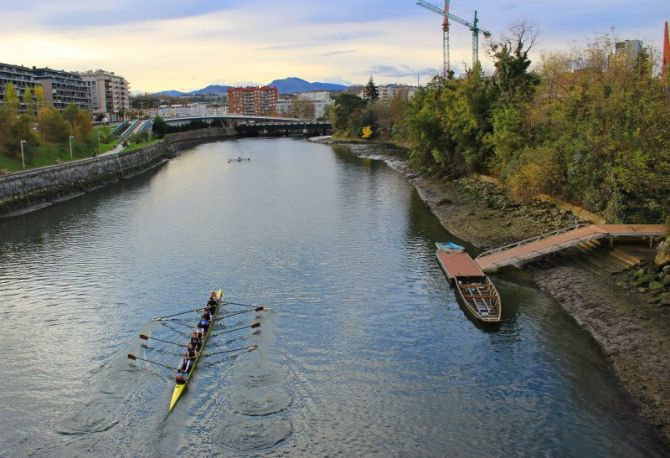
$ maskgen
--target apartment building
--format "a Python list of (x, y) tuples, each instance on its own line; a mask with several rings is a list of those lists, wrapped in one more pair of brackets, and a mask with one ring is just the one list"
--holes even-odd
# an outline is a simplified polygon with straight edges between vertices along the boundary
[(0, 104), (4, 103), (5, 93), (5, 88), (8, 83), (12, 83), (15, 88), (20, 101), (20, 111), (25, 111), (25, 102), (23, 99), (23, 94), (26, 88), (30, 88), (34, 95), (35, 87), (39, 84), (35, 80), (31, 69), (26, 67), (8, 64), (0, 63)]
[(278, 92), (277, 88), (268, 86), (261, 87), (228, 88), (228, 112), (231, 113), (249, 115), (270, 115), (276, 113), (277, 108)]
[(130, 110), (129, 95), (129, 84), (127, 80), (121, 76), (116, 75), (112, 72), (101, 70), (90, 70), (80, 74), (87, 86), (90, 94), (91, 108), (91, 114), (101, 116), (112, 122), (122, 119), (124, 114)]
[(59, 110), (63, 110), (68, 104), (73, 104), (84, 110), (90, 110), (90, 96), (87, 84), (79, 74), (47, 68), (31, 69), (35, 81), (43, 86), (46, 103)]

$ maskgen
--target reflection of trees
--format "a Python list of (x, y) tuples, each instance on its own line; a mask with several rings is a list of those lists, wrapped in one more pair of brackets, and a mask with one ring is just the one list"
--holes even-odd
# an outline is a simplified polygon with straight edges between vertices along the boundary
[(363, 166), (367, 168), (374, 169), (385, 166), (386, 165), (381, 164), (377, 164), (379, 161), (369, 158), (360, 156), (354, 152), (350, 146), (337, 144), (332, 146), (333, 151), (335, 152), (336, 158), (342, 162)]

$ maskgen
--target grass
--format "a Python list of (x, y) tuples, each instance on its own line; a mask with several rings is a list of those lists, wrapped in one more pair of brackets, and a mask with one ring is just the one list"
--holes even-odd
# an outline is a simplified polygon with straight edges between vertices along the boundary
[[(68, 162), (71, 160), (69, 146), (69, 142), (62, 144), (42, 144), (29, 150), (26, 155), (26, 170), (41, 167)], [(92, 157), (94, 154), (106, 152), (117, 146), (120, 141), (114, 140), (107, 143), (101, 143), (99, 152), (97, 142), (93, 142), (93, 147), (90, 143), (73, 141), (72, 156), (74, 160)], [(12, 172), (22, 171), (22, 167), (21, 158), (17, 159), (0, 154), (0, 170), (6, 170)]]
[(137, 150), (147, 146), (149, 146), (157, 143), (162, 140), (154, 138), (130, 145), (124, 148), (122, 152), (128, 152)]

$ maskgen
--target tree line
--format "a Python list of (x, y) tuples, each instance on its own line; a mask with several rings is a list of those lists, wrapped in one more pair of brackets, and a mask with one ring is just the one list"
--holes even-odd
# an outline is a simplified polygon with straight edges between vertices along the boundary
[[(435, 78), (407, 101), (395, 100), (383, 105), (349, 94), (338, 96), (329, 116), (338, 135), (361, 137), (365, 124), (382, 135), (379, 114), (385, 114), (389, 138), (408, 147), (411, 162), (417, 169), (451, 179), (475, 172), (496, 176), (511, 194), (523, 199), (545, 192), (602, 214), (610, 221), (659, 222), (670, 215), (670, 95), (664, 89), (657, 71), (659, 58), (645, 48), (636, 57), (613, 51), (613, 40), (603, 35), (581, 48), (544, 54), (532, 70), (528, 55), (534, 43), (534, 31), (525, 23), (511, 29), (511, 35), (490, 46), (496, 69), (492, 75), (485, 75), (479, 66), (470, 69), (462, 79)], [(390, 110), (393, 103), (400, 106)]]
[(42, 158), (69, 159), (69, 150), (70, 136), (74, 137), (73, 148), (73, 155), (78, 156), (94, 151), (100, 141), (109, 142), (109, 131), (102, 132), (103, 138), (99, 139), (93, 128), (90, 113), (80, 109), (75, 105), (69, 105), (61, 112), (46, 103), (42, 86), (38, 86), (33, 90), (26, 88), (22, 94), (23, 108), (21, 110), (21, 101), (13, 84), (9, 82), (5, 87), (4, 102), (0, 107), (0, 155), (21, 161), (21, 143), (23, 142), (24, 155), (27, 164), (39, 163)]

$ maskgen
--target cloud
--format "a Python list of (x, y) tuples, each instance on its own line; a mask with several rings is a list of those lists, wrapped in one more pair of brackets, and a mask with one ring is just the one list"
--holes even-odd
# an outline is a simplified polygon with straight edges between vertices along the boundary
[(337, 51), (333, 51), (319, 54), (315, 54), (315, 57), (325, 57), (353, 53), (357, 51), (355, 50), (335, 50)]
[(435, 68), (413, 68), (407, 65), (401, 65), (398, 66), (377, 65), (370, 67), (364, 72), (358, 74), (363, 75), (370, 74), (374, 76), (390, 77), (395, 78), (415, 77), (418, 75), (435, 75), (441, 72)]
[(107, 26), (169, 19), (177, 19), (198, 16), (229, 9), (236, 7), (239, 1), (233, 0), (222, 1), (218, 0), (144, 0), (140, 1), (128, 0), (115, 0), (102, 3), (93, 2), (92, 3), (68, 1), (57, 3), (58, 8), (53, 8), (41, 17), (40, 23), (47, 26), (59, 28)]

